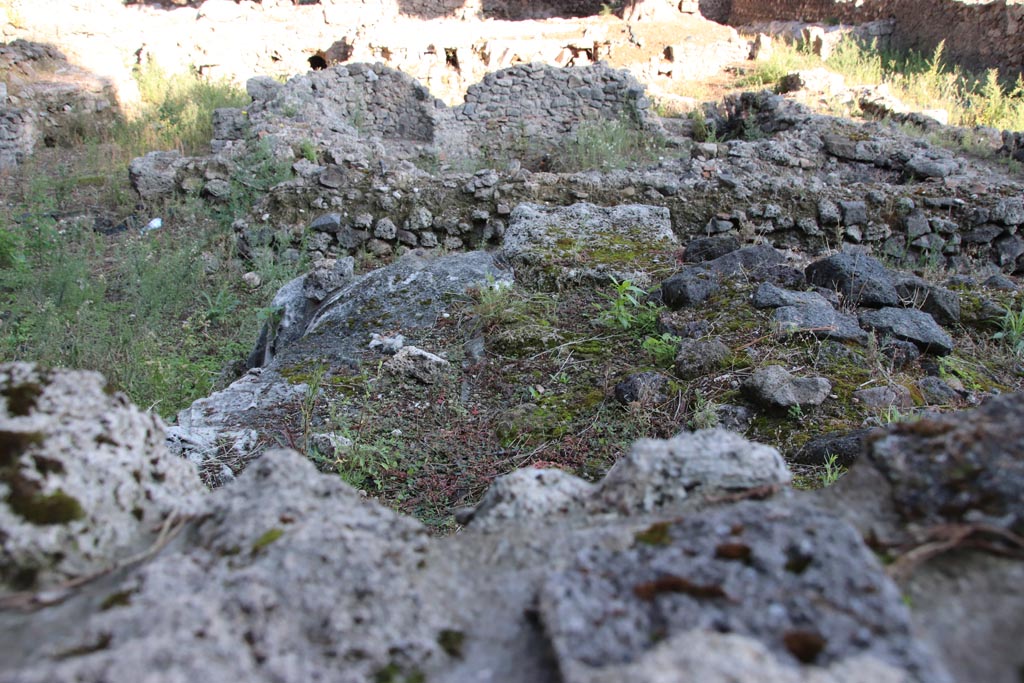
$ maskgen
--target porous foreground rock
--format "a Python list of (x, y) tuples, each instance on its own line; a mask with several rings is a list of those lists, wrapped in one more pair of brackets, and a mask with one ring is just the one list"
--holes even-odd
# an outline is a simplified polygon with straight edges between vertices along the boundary
[[(992, 532), (988, 548), (1012, 557), (1019, 521), (1022, 396), (995, 399), (974, 414), (895, 427), (868, 439), (868, 454), (837, 488), (810, 496), (788, 490), (789, 473), (777, 451), (716, 429), (639, 443), (596, 485), (559, 471), (521, 470), (498, 480), (477, 508), (460, 516), (469, 525), (458, 535), (433, 539), (419, 523), (385, 509), (291, 451), (267, 451), (232, 484), (197, 499), (172, 476), (152, 484), (154, 499), (173, 494), (197, 502), (183, 513), (187, 524), (153, 556), (81, 584), (46, 602), (42, 593), (0, 595), (0, 681), (137, 681), (158, 674), (159, 680), (334, 681), (399, 680), (476, 681), (930, 681), (973, 680), (1012, 681), (1020, 665), (1021, 594), (1019, 561), (964, 548), (951, 555), (900, 551), (894, 564), (911, 607), (861, 536), (871, 529), (875, 543), (909, 539), (931, 523), (969, 523)], [(106, 433), (125, 447), (120, 469), (188, 468), (130, 423), (108, 423)], [(7, 411), (23, 412), (25, 378), (41, 378), (28, 366), (3, 367)], [(81, 402), (51, 403), (44, 390), (33, 409), (58, 421), (81, 415)], [(103, 384), (93, 373), (64, 373), (70, 394), (85, 398)], [(80, 467), (64, 473), (67, 491), (102, 486)], [(85, 530), (104, 526), (104, 519), (82, 519)]]
[(0, 586), (8, 590), (51, 588), (58, 584), (108, 569), (152, 543), (162, 523), (176, 515), (191, 515), (199, 506), (198, 494), (204, 490), (191, 464), (167, 454), (160, 419), (136, 409), (123, 394), (112, 391), (99, 373), (41, 370), (30, 364), (11, 364), (0, 367)]

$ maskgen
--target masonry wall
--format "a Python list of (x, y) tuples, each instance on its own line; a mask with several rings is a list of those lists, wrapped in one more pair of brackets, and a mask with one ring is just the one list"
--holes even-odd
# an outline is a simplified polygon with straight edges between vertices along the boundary
[(537, 64), (520, 65), (489, 74), (479, 83), (468, 88), (464, 105), (454, 109), (455, 120), (467, 130), (474, 145), (492, 152), (527, 141), (535, 145), (556, 144), (575, 132), (582, 122), (590, 120), (621, 120), (640, 129), (656, 126), (648, 112), (649, 102), (644, 89), (627, 71), (612, 69), (599, 62), (588, 66), (559, 69)]
[(840, 21), (846, 23), (859, 23), (889, 18), (895, 19), (894, 47), (917, 50), (929, 54), (944, 39), (946, 60), (976, 69), (996, 67), (1009, 76), (1024, 70), (1024, 0), (732, 0), (728, 23), (737, 26), (754, 22), (778, 20), (798, 20), (812, 22)]

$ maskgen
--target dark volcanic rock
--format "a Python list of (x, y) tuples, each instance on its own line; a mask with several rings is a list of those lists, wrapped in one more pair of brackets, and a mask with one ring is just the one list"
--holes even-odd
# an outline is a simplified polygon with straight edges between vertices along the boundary
[(817, 261), (809, 265), (805, 271), (808, 281), (812, 284), (837, 290), (849, 301), (862, 306), (878, 307), (899, 305), (899, 297), (894, 285), (892, 273), (874, 258), (863, 254), (840, 253)]
[(1024, 532), (1024, 418), (1024, 393), (990, 398), (983, 406), (969, 414), (954, 414), (907, 423), (898, 423), (868, 442), (867, 458), (893, 487), (893, 499), (900, 514), (907, 520), (936, 523), (941, 521), (960, 522), (969, 511), (982, 512), (1017, 534)]
[(720, 290), (718, 275), (702, 266), (694, 266), (682, 270), (664, 281), (661, 286), (662, 300), (667, 307), (674, 310), (684, 307), (699, 304)]
[(898, 339), (889, 339), (881, 344), (880, 351), (890, 362), (894, 370), (898, 370), (903, 369), (915, 362), (921, 357), (921, 353), (916, 344), (911, 342)]
[(758, 274), (768, 271), (773, 267), (785, 264), (785, 257), (781, 252), (767, 245), (754, 245), (733, 251), (703, 264), (707, 268), (723, 276), (729, 276), (741, 273), (749, 273), (753, 279), (761, 279)]
[(886, 307), (875, 311), (866, 311), (860, 314), (859, 318), (862, 325), (895, 338), (915, 343), (921, 350), (939, 355), (949, 354), (953, 349), (953, 342), (950, 336), (937, 324), (931, 315), (917, 310)]
[(781, 333), (785, 335), (808, 333), (818, 338), (845, 341), (865, 342), (868, 335), (858, 324), (854, 316), (838, 312), (822, 300), (820, 304), (783, 306), (776, 309), (773, 318), (774, 322), (778, 324)]
[(895, 283), (896, 290), (901, 299), (922, 310), (932, 315), (939, 324), (954, 324), (960, 322), (960, 300), (957, 294), (945, 288), (933, 285), (918, 277), (899, 278)]
[(686, 246), (684, 258), (687, 263), (698, 263), (715, 259), (740, 248), (740, 242), (736, 237), (728, 235), (697, 238), (690, 241)]
[(860, 429), (847, 432), (834, 432), (813, 438), (791, 456), (794, 463), (809, 465), (821, 465), (828, 460), (830, 456), (835, 455), (837, 464), (848, 468), (863, 453), (865, 438), (874, 430), (870, 429)]
[(692, 379), (709, 374), (721, 368), (732, 352), (728, 346), (718, 339), (703, 340), (695, 339), (686, 339), (680, 345), (675, 360), (675, 367), (676, 375), (682, 379)]
[(960, 394), (939, 377), (929, 376), (921, 378), (917, 383), (917, 387), (920, 391), (926, 403), (933, 406), (954, 406), (963, 402)]

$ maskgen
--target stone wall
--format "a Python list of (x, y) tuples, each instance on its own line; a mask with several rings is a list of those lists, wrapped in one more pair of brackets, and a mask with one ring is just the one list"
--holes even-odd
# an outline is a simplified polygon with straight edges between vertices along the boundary
[(511, 20), (540, 19), (559, 17), (577, 17), (598, 15), (601, 11), (604, 3), (600, 0), (549, 0), (545, 1), (529, 0), (483, 0), (481, 9), (484, 16), (488, 18)]
[(627, 71), (611, 69), (601, 63), (582, 67), (556, 69), (537, 64), (520, 65), (489, 74), (479, 83), (468, 88), (465, 104), (455, 109), (455, 121), (469, 129), (469, 137), (480, 147), (493, 149), (495, 145), (514, 145), (517, 140), (528, 140), (541, 146), (556, 142), (575, 132), (582, 122), (590, 120), (624, 120), (641, 128), (657, 126), (648, 114), (649, 101), (642, 86)]
[(840, 21), (846, 23), (861, 23), (889, 18), (895, 19), (894, 47), (930, 53), (944, 39), (946, 61), (974, 68), (997, 67), (1009, 75), (1024, 70), (1024, 4), (1019, 0), (997, 0), (987, 2), (976, 0), (814, 0), (732, 0), (728, 23), (737, 26), (757, 22), (776, 20), (798, 20), (812, 22)]
[(289, 118), (297, 116), (316, 116), (322, 120), (336, 120), (349, 125), (365, 134), (376, 134), (384, 138), (429, 142), (434, 138), (434, 109), (440, 105), (420, 83), (406, 74), (379, 64), (356, 63), (313, 72), (292, 78), (286, 86), (280, 86), (267, 78), (254, 79), (248, 89), (255, 102), (250, 109), (250, 118), (255, 121), (265, 112)]

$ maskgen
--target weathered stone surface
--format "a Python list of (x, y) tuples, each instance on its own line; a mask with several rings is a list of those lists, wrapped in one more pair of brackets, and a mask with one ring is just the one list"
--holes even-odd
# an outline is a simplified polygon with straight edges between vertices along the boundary
[[(540, 598), (540, 614), (566, 681), (612, 680), (595, 674), (606, 667), (627, 677), (618, 680), (660, 680), (633, 677), (629, 663), (638, 661), (657, 641), (690, 633), (720, 631), (756, 639), (770, 652), (769, 667), (777, 661), (826, 665), (854, 656), (870, 656), (874, 667), (915, 670), (924, 678), (932, 677), (927, 657), (910, 636), (908, 611), (899, 604), (899, 594), (852, 527), (820, 509), (795, 504), (744, 502), (726, 509), (713, 509), (700, 516), (660, 522), (635, 535), (635, 543), (621, 549), (593, 548), (581, 552), (567, 567), (547, 577)], [(851, 602), (824, 587), (838, 584), (855, 597)], [(898, 672), (888, 669), (887, 676), (899, 681)]]
[(752, 303), (757, 308), (775, 308), (785, 306), (814, 305), (829, 305), (825, 298), (817, 292), (807, 292), (786, 290), (769, 283), (762, 283), (754, 293)]
[(716, 339), (685, 339), (681, 342), (675, 358), (674, 366), (677, 376), (682, 379), (692, 379), (712, 373), (721, 368), (731, 355), (729, 347), (720, 340)]
[(944, 178), (958, 171), (959, 169), (959, 164), (956, 160), (949, 158), (932, 158), (926, 155), (916, 155), (909, 160), (906, 165), (906, 170), (910, 175), (921, 178)]
[(471, 252), (434, 257), (422, 253), (410, 252), (389, 266), (372, 271), (351, 281), (324, 301), (306, 324), (303, 339), (292, 346), (295, 358), (311, 353), (313, 347), (319, 348), (322, 339), (322, 357), (349, 358), (366, 344), (372, 332), (393, 327), (405, 330), (427, 327), (434, 324), (451, 296), (491, 280), (506, 282), (510, 275), (496, 263), (494, 256), (484, 252)]
[(744, 389), (754, 401), (770, 408), (789, 408), (795, 406), (817, 406), (824, 402), (831, 390), (831, 383), (823, 377), (802, 378), (794, 376), (782, 366), (771, 365), (755, 371), (744, 385)]
[(312, 680), (325, 675), (337, 681), (371, 681), (380, 670), (422, 670), (430, 660), (446, 658), (438, 641), (439, 632), (454, 625), (443, 609), (424, 600), (429, 591), (418, 578), (428, 538), (424, 527), (370, 502), (335, 477), (319, 476), (310, 462), (293, 452), (274, 451), (254, 463), (225, 494), (209, 498), (202, 518), (190, 525), (188, 550), (163, 555), (131, 575), (121, 588), (109, 589), (96, 598), (97, 603), (112, 593), (119, 596), (91, 622), (58, 632), (58, 651), (83, 653), (76, 657), (56, 657), (48, 663), (8, 655), (19, 644), (27, 655), (39, 644), (6, 642), (4, 662), (28, 667), (12, 681), (131, 681), (159, 669), (164, 680)]
[[(521, 203), (512, 211), (502, 245), (502, 254), (515, 265), (534, 266), (544, 263), (549, 266), (553, 262), (599, 243), (609, 254), (606, 260), (613, 261), (618, 257), (628, 262), (650, 250), (671, 249), (679, 244), (672, 229), (669, 211), (665, 208), (635, 204), (601, 207), (586, 203), (580, 203), (565, 207), (547, 207), (536, 204)], [(585, 276), (584, 269), (571, 266), (560, 266), (560, 272), (555, 279), (559, 282), (573, 282)], [(637, 279), (638, 273), (622, 272), (617, 275), (618, 279)]]
[(324, 300), (329, 294), (343, 286), (354, 274), (354, 259), (350, 256), (339, 259), (327, 259), (314, 263), (312, 269), (304, 278), (302, 282), (303, 295), (312, 301), (318, 303)]
[(552, 524), (559, 516), (567, 516), (571, 513), (579, 512), (587, 501), (593, 496), (596, 489), (595, 485), (557, 469), (521, 469), (497, 479), (476, 507), (461, 514), (459, 522), (470, 525), (474, 531), (497, 532), (506, 527), (536, 519)]
[(156, 151), (135, 159), (129, 164), (129, 178), (132, 185), (143, 199), (150, 200), (168, 197), (172, 195), (177, 189), (176, 183), (179, 170), (187, 161), (179, 152), (170, 151), (166, 152)]
[(425, 384), (434, 384), (441, 380), (450, 366), (448, 361), (434, 354), (414, 346), (404, 346), (391, 358), (383, 365), (391, 372), (413, 378)]
[(838, 341), (852, 341), (862, 343), (867, 340), (867, 333), (860, 328), (854, 316), (838, 312), (822, 299), (822, 303), (782, 306), (776, 309), (773, 315), (773, 320), (778, 326), (780, 333), (787, 336), (795, 334), (807, 333), (821, 339), (832, 339)]
[(634, 373), (616, 385), (614, 389), (614, 395), (617, 401), (625, 405), (636, 402), (645, 406), (657, 405), (667, 400), (664, 390), (670, 380), (660, 372), (650, 371), (648, 372)]
[[(893, 424), (867, 438), (864, 456), (835, 486), (822, 492), (823, 503), (840, 511), (863, 533), (914, 549), (940, 538), (947, 525), (978, 524), (1019, 534), (1024, 530), (1024, 473), (1019, 455), (1024, 445), (1024, 394), (991, 397), (981, 408), (965, 413), (929, 416), (919, 421)], [(959, 681), (1014, 681), (1024, 660), (1016, 634), (1024, 628), (1024, 598), (1016, 587), (1024, 577), (1024, 566), (1019, 559), (1008, 559), (961, 546), (957, 551), (938, 555), (898, 572), (903, 590), (910, 598), (915, 629)], [(983, 539), (999, 547), (998, 535), (979, 531), (968, 539)], [(979, 641), (987, 644), (981, 651), (975, 646)]]
[(686, 261), (690, 263), (698, 263), (715, 259), (740, 248), (740, 242), (735, 236), (729, 235), (704, 237), (694, 239), (687, 243), (684, 256)]
[(814, 262), (805, 269), (807, 279), (812, 284), (837, 290), (849, 301), (861, 306), (898, 306), (899, 298), (892, 280), (892, 274), (874, 258), (863, 254), (840, 253)]
[(886, 307), (876, 310), (862, 312), (859, 317), (861, 325), (875, 330), (879, 333), (915, 343), (921, 350), (939, 355), (945, 355), (953, 351), (953, 340), (935, 321), (931, 315), (917, 310)]
[(1024, 446), (1024, 395), (1014, 394), (990, 398), (981, 408), (968, 413), (928, 417), (916, 422), (895, 424), (868, 442), (867, 457), (871, 464), (892, 485), (892, 499), (899, 514), (908, 521), (935, 523), (965, 521), (970, 511), (982, 512), (992, 522), (1020, 534), (1024, 529), (1024, 472), (1019, 454)]
[(164, 436), (160, 419), (136, 409), (122, 393), (114, 392), (98, 373), (63, 370), (45, 371), (30, 364), (0, 365), (0, 587), (6, 590), (41, 589), (108, 569), (151, 544), (161, 524), (173, 516), (195, 513), (203, 487), (192, 465), (169, 454), (163, 445)]
[(702, 493), (721, 489), (734, 490), (789, 482), (790, 474), (777, 450), (760, 444), (753, 444), (735, 433), (711, 428), (665, 440), (641, 439), (634, 444), (628, 456), (616, 463), (601, 482), (594, 506), (599, 510), (618, 510), (651, 511), (684, 499), (689, 492), (698, 491)]
[(666, 306), (674, 310), (699, 304), (720, 290), (719, 278), (716, 273), (701, 266), (693, 266), (684, 269), (662, 282), (661, 289), (662, 299)]

